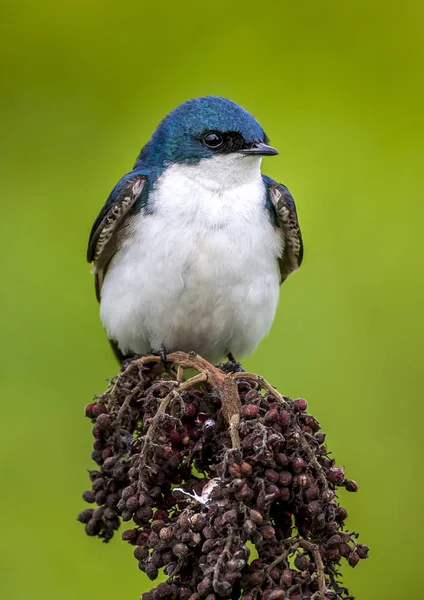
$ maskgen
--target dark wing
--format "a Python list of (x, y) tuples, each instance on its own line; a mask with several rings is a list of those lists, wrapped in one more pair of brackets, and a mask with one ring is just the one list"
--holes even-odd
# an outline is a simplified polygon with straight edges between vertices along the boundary
[(270, 200), (275, 212), (279, 228), (282, 232), (284, 243), (283, 256), (279, 259), (280, 273), (280, 284), (289, 276), (291, 272), (299, 268), (302, 262), (303, 256), (303, 245), (302, 238), (297, 216), (296, 208), (294, 200), (289, 191), (283, 184), (274, 183), (269, 183), (268, 191)]
[(100, 292), (107, 267), (117, 248), (118, 234), (124, 225), (132, 207), (141, 195), (147, 179), (145, 175), (130, 173), (122, 178), (114, 188), (94, 224), (90, 234), (87, 253), (87, 260), (94, 263), (92, 271), (95, 275), (96, 291), (97, 299), (100, 300)]

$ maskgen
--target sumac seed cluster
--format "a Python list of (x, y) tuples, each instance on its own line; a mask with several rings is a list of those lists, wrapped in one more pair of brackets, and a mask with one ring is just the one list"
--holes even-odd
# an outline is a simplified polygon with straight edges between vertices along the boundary
[[(305, 399), (279, 398), (263, 387), (263, 379), (237, 379), (241, 410), (238, 432), (241, 448), (233, 449), (228, 424), (223, 417), (221, 390), (206, 383), (179, 392), (179, 383), (153, 366), (139, 363), (116, 378), (105, 393), (85, 408), (86, 415), (92, 422), (93, 445), (92, 458), (98, 467), (90, 471), (91, 488), (82, 497), (91, 506), (81, 512), (78, 518), (84, 525), (87, 534), (109, 541), (123, 520), (127, 525), (121, 537), (131, 545), (139, 568), (153, 581), (163, 572), (168, 579), (142, 595), (142, 600), (217, 600), (226, 598), (252, 600), (352, 599), (340, 581), (339, 568), (343, 560), (353, 567), (367, 556), (368, 548), (357, 541), (357, 535), (344, 528), (348, 513), (337, 501), (337, 489), (342, 487), (353, 493), (358, 486), (331, 457), (318, 421), (308, 412)], [(237, 362), (221, 365), (221, 371), (242, 370)], [(170, 400), (163, 411), (163, 398)]]

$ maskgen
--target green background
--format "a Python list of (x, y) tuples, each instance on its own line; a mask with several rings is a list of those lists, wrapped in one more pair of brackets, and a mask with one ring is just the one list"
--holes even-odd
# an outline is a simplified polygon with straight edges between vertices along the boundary
[(162, 117), (182, 100), (209, 93), (228, 96), (256, 115), (281, 153), (278, 158), (264, 160), (263, 171), (288, 185), (296, 200), (306, 248), (304, 266), (283, 285), (278, 313), (273, 329), (244, 367), (261, 373), (288, 395), (307, 397), (312, 412), (319, 418), (335, 457), (360, 484), (360, 493), (341, 497), (350, 513), (349, 523), (372, 548), (370, 560), (345, 571), (347, 583), (359, 600), (421, 598), (422, 515), (423, 285), (422, 237), (423, 201), (423, 45), (424, 9), (422, 3), (358, 0), (354, 2), (306, 1), (122, 2), (86, 0), (36, 2), (23, 0), (3, 6), (0, 23), (1, 259), (0, 309), (1, 357), (0, 513), (1, 517), (0, 596), (6, 600), (136, 599), (149, 586), (132, 556), (132, 549), (117, 538), (108, 546), (85, 536), (75, 516), (83, 506), (80, 493), (87, 487), (91, 439), (89, 422), (83, 418), (83, 407), (117, 369), (99, 320), (92, 279), (84, 256), (89, 229), (112, 186), (132, 165), (136, 155)]

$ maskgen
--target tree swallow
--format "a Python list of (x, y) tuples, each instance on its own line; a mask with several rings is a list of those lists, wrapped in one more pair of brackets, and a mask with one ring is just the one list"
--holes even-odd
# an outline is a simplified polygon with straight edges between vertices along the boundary
[(278, 151), (269, 145), (267, 135), (254, 117), (236, 103), (222, 97), (206, 96), (184, 102), (164, 118), (140, 153), (132, 170), (116, 184), (94, 224), (90, 235), (87, 258), (92, 263), (101, 319), (118, 358), (153, 352), (163, 356), (172, 351), (194, 351), (214, 363), (227, 356), (241, 357), (252, 353), (272, 325), (279, 297), (279, 285), (302, 263), (303, 247), (294, 200), (286, 187), (261, 174), (261, 157), (277, 155)]

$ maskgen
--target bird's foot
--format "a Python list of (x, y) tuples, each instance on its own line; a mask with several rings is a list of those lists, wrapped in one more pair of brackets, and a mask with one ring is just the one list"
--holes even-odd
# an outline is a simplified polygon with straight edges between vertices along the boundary
[(226, 373), (240, 372), (244, 371), (244, 370), (241, 365), (234, 357), (232, 353), (231, 352), (226, 354), (228, 361), (229, 362), (221, 363), (217, 366)]
[(160, 350), (158, 351), (152, 351), (151, 353), (156, 356), (159, 356), (166, 372), (170, 372), (169, 371), (170, 364), (167, 359), (167, 354), (166, 350), (164, 346), (161, 346)]

